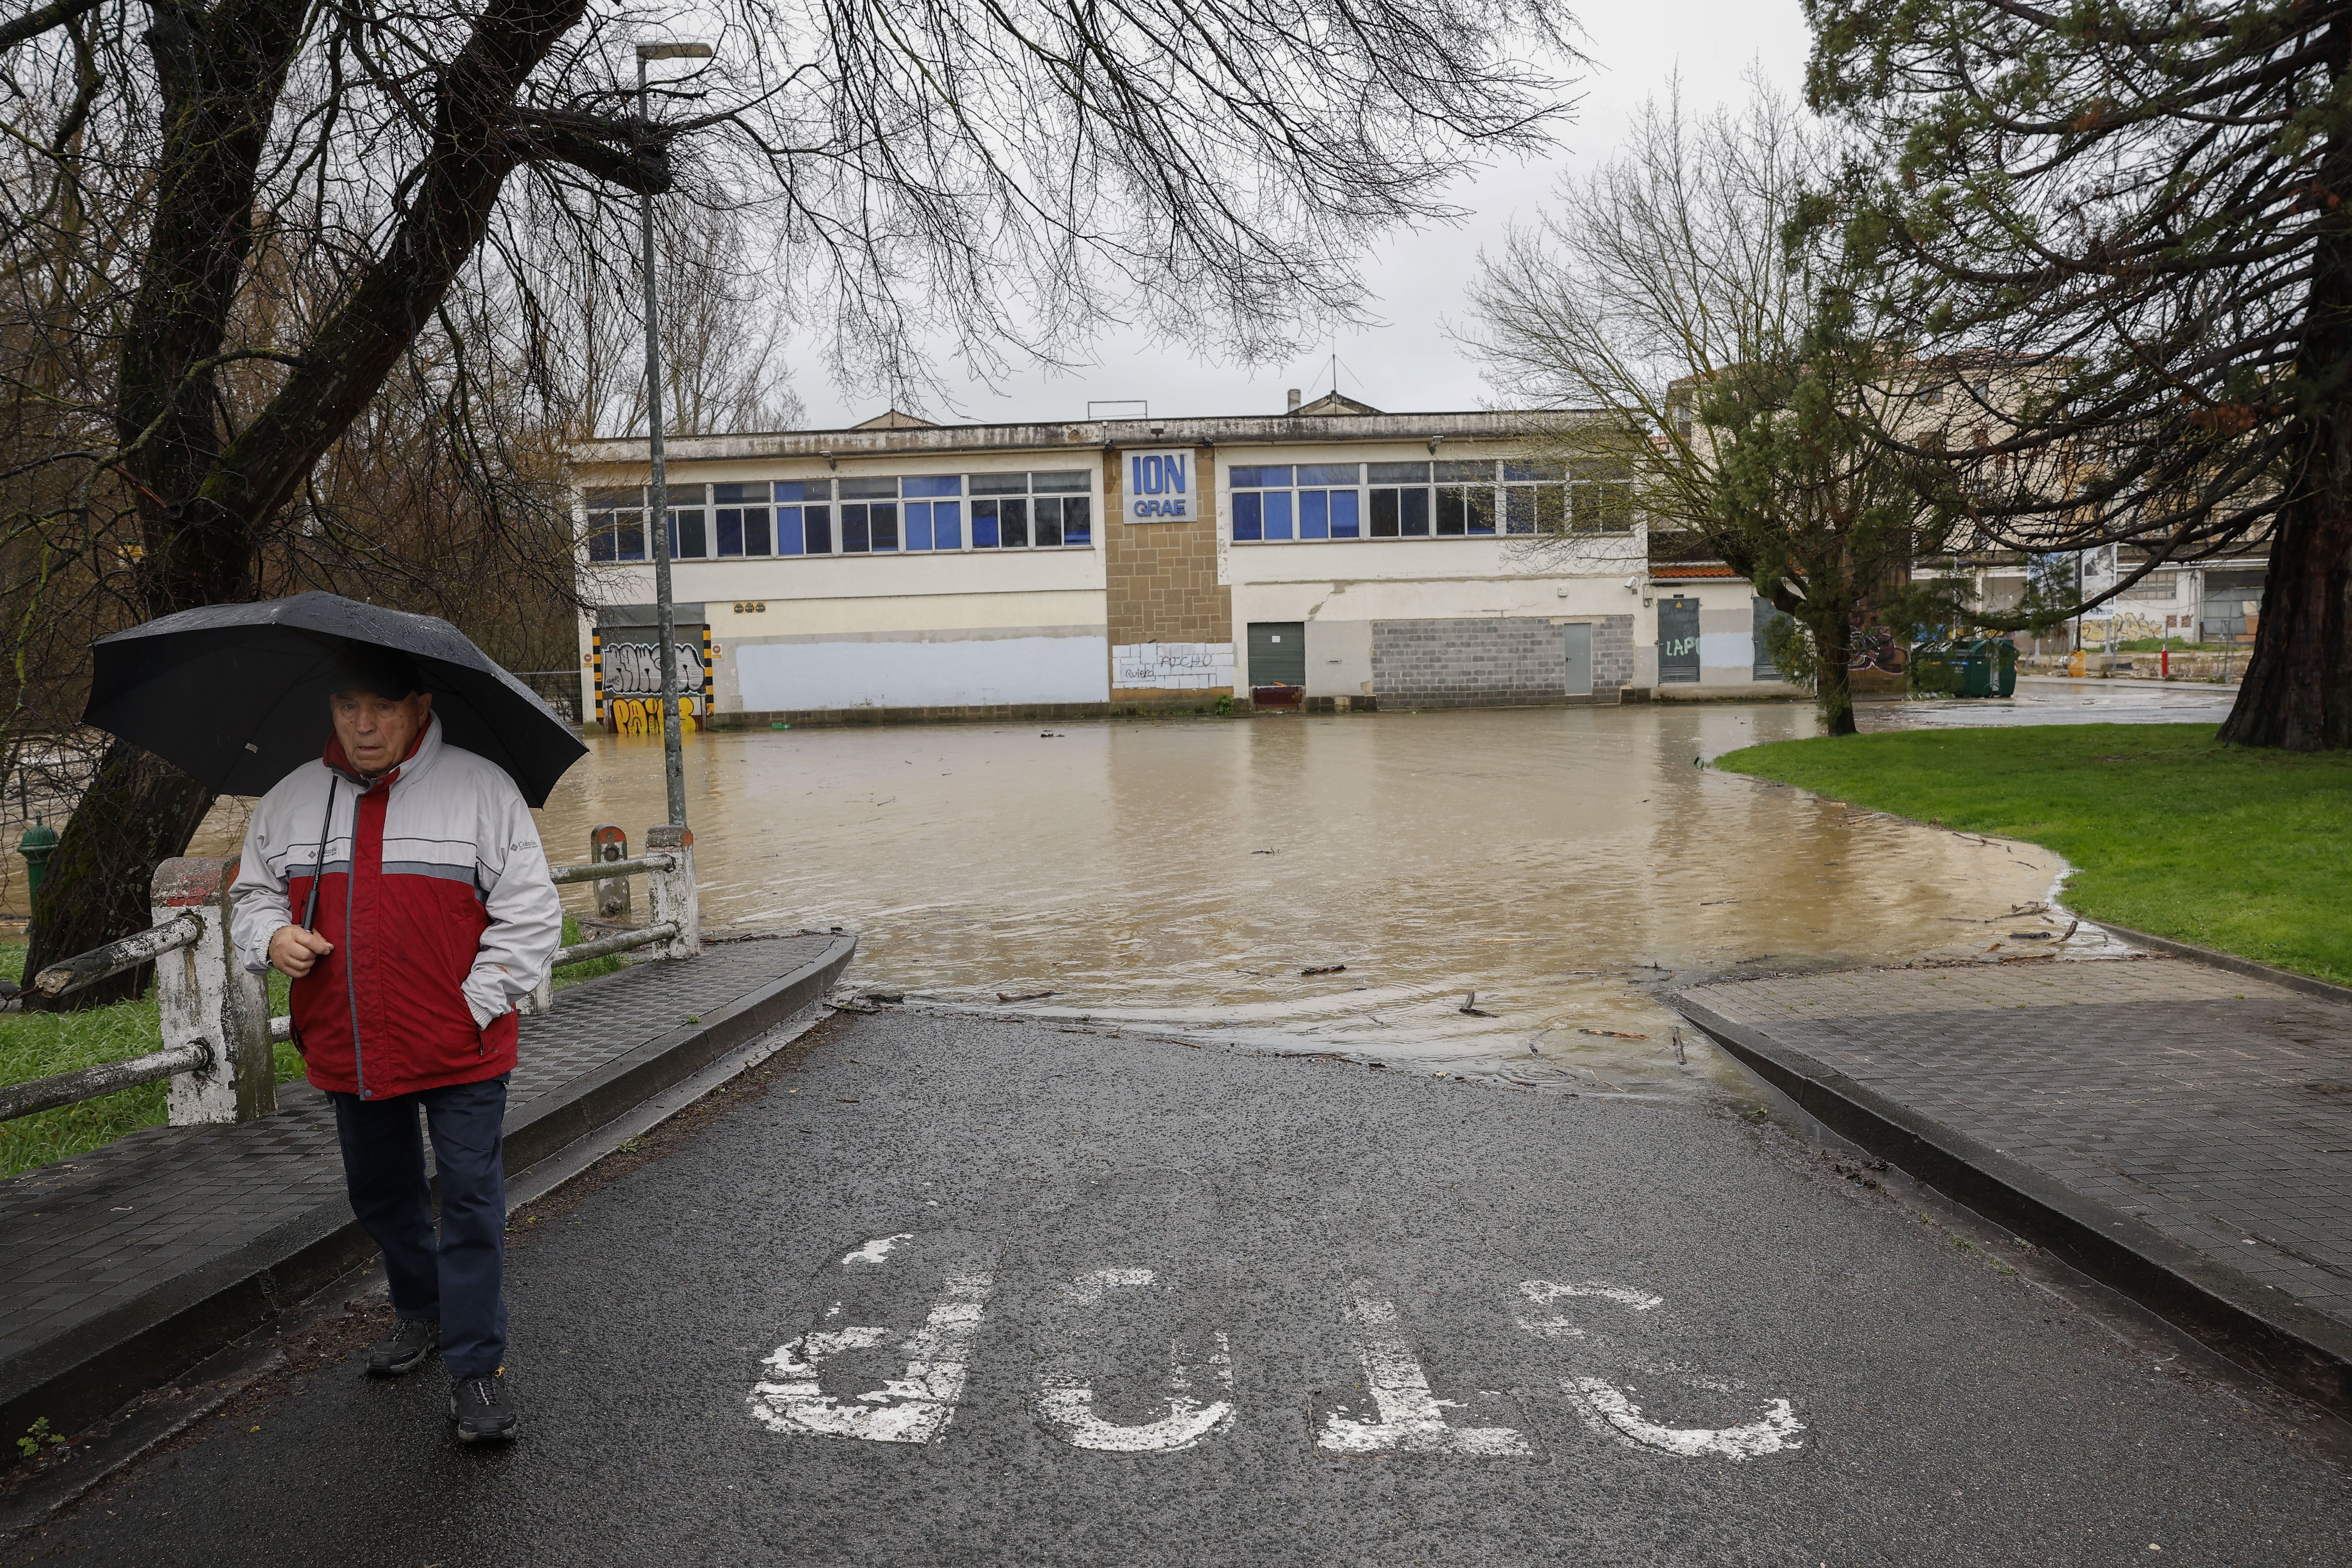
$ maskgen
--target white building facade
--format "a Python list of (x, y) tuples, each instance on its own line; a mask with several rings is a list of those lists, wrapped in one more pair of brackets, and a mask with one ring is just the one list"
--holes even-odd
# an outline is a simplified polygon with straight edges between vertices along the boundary
[[(1615, 702), (1649, 697), (1662, 683), (1658, 593), (1622, 477), (1608, 463), (1534, 465), (1515, 458), (1534, 419), (1555, 434), (1576, 415), (1388, 414), (1328, 396), (1285, 416), (936, 426), (895, 415), (850, 430), (673, 438), (667, 449), (681, 689), (706, 722), (728, 724), (1003, 717), (1054, 718), (1238, 703), (1321, 710)], [(658, 689), (643, 441), (606, 439), (574, 448), (582, 575), (595, 613), (582, 626), (583, 714), (625, 723)], [(1748, 658), (1702, 659), (1689, 682), (1671, 649), (1665, 681), (1721, 696), (1785, 691)]]

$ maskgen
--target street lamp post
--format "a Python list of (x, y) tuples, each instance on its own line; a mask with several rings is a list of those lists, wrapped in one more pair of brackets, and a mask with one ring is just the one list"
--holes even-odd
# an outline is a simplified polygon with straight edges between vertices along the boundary
[[(686, 805), (675, 632), (675, 613), (662, 413), (653, 198), (649, 192), (641, 195), (640, 205), (649, 466), (648, 512), (654, 536), (667, 802), (670, 826), (686, 826)], [(678, 42), (635, 46), (640, 120), (650, 126), (647, 66), (649, 60), (676, 58), (708, 59), (714, 54), (710, 46), (702, 43)]]

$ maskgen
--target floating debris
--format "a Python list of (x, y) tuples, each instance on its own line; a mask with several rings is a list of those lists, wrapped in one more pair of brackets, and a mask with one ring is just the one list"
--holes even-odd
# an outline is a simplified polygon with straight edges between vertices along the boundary
[(1464, 1002), (1457, 1011), (1462, 1014), (1483, 1017), (1492, 1017), (1497, 1016), (1475, 1006), (1476, 992), (1473, 990), (1466, 994)]
[(1343, 963), (1305, 967), (1299, 972), (1302, 976), (1312, 977), (1344, 973), (1347, 966)]
[(1612, 1030), (1584, 1027), (1580, 1026), (1577, 1032), (1584, 1035), (1627, 1039), (1641, 1040), (1650, 1037), (1645, 1034), (1623, 1032)]
[(1022, 994), (997, 993), (997, 1000), (1003, 1004), (1013, 1004), (1042, 1000), (1056, 994), (1053, 990)]

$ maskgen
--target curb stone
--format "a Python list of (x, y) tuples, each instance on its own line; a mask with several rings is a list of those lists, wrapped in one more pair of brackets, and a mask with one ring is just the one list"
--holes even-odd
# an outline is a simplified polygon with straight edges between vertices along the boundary
[(2216, 1263), (2148, 1226), (1857, 1081), (1803, 1052), (1727, 1019), (1682, 994), (1668, 998), (1686, 1018), (1830, 1130), (2128, 1298), (2269, 1381), (2340, 1417), (2352, 1418), (2352, 1328)]

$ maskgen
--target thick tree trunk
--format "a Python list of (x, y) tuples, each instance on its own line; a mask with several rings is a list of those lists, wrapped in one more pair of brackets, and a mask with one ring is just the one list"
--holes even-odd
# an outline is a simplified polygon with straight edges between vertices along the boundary
[[(215, 797), (211, 790), (142, 749), (118, 740), (109, 747), (91, 787), (74, 812), (50, 861), (40, 895), (35, 901), (25, 977), (51, 963), (85, 952), (151, 924), (150, 891), (153, 869), (161, 860), (181, 854)], [(89, 987), (47, 1005), (61, 1011), (96, 1005), (137, 995), (146, 984), (150, 965)], [(44, 1005), (37, 993), (26, 991), (25, 1006)]]
[(2253, 657), (2221, 738), (2230, 743), (2298, 751), (2335, 750), (2352, 746), (2352, 484), (2348, 484), (2340, 442), (2325, 480), (2285, 510), (2273, 537)]

